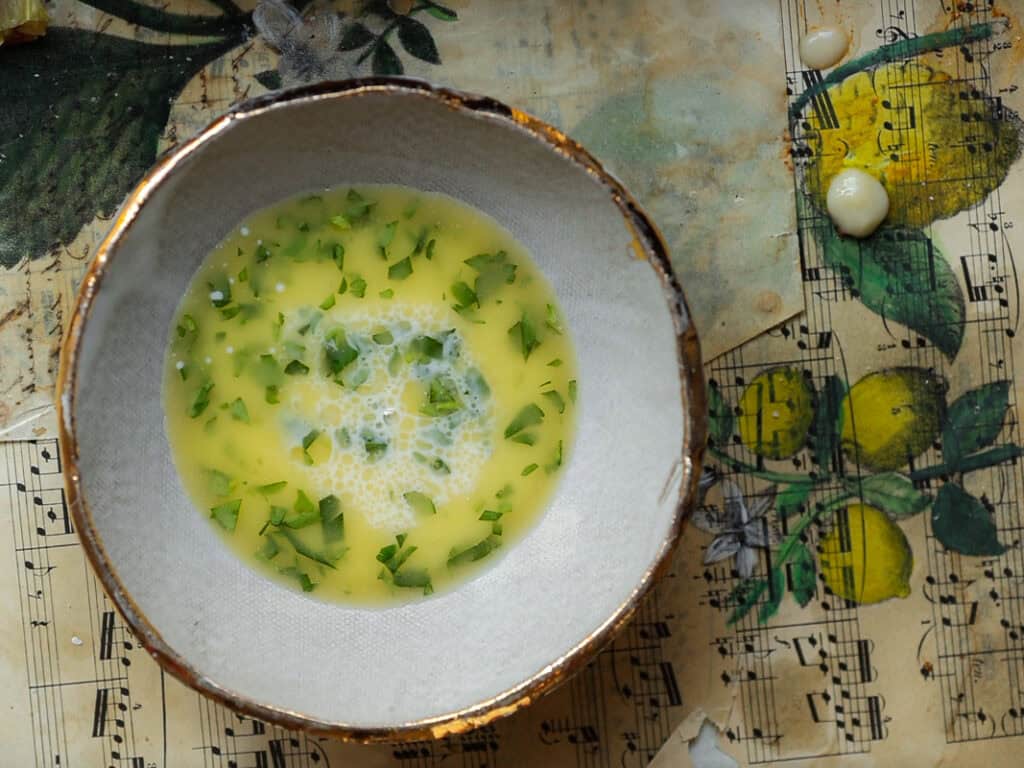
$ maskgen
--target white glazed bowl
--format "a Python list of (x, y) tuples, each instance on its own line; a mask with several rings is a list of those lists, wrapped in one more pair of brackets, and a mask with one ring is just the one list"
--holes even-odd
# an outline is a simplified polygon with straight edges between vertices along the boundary
[[(696, 337), (662, 240), (633, 199), (584, 150), (553, 128), (497, 102), (408, 80), (376, 79), (319, 85), (264, 97), (235, 108), (161, 161), (129, 197), (85, 278), (62, 358), (60, 401), (63, 457), (75, 525), (98, 576), (140, 641), (165, 668), (190, 686), (243, 712), (282, 725), (358, 740), (395, 740), (456, 733), (513, 712), (582, 667), (628, 618), (671, 555), (693, 495), (704, 434), (704, 395)], [(274, 584), (236, 558), (193, 507), (176, 473), (162, 422), (161, 373), (168, 328), (178, 302), (201, 259), (248, 213), (301, 191), (344, 183), (396, 183), (453, 196), (491, 215), (526, 246), (557, 291), (574, 336), (580, 365), (580, 416), (575, 448), (549, 509), (524, 539), (475, 579), (445, 594), (408, 605), (372, 610), (320, 602)]]

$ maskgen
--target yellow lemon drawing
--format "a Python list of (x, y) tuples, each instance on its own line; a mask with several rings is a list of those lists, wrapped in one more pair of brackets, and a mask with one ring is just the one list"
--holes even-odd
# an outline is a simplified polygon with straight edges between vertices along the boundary
[(740, 399), (739, 432), (744, 446), (758, 455), (772, 459), (782, 459), (793, 455), (803, 446), (814, 416), (814, 393), (809, 383), (797, 368), (783, 366), (768, 369), (758, 374), (745, 389)]
[(903, 466), (930, 446), (940, 433), (945, 410), (946, 382), (941, 376), (922, 368), (906, 367), (885, 370), (866, 375), (851, 388), (841, 404), (841, 444), (846, 457), (862, 467), (875, 471), (891, 471)]
[[(978, 203), (1002, 183), (1021, 150), (1021, 121), (1013, 112), (987, 98), (961, 79), (917, 61), (885, 64), (876, 70), (856, 73), (826, 91), (806, 118), (819, 137), (815, 158), (807, 176), (808, 190), (823, 210), (831, 179), (845, 168), (859, 168), (883, 183), (890, 200), (888, 223), (916, 228), (954, 214)], [(979, 166), (988, 170), (982, 175), (975, 171)], [(951, 179), (944, 183), (935, 183), (934, 179)]]
[(904, 598), (910, 594), (909, 580), (913, 565), (913, 554), (903, 531), (877, 508), (858, 503), (837, 511), (833, 528), (821, 542), (819, 561), (823, 580), (835, 594), (845, 599), (864, 604), (876, 603), (895, 597)]

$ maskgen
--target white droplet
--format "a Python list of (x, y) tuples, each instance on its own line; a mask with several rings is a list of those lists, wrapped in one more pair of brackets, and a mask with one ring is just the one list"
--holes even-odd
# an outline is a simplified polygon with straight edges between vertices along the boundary
[(231, 277), (229, 277), (228, 280), (229, 284), (233, 284), (232, 285), (235, 283), (235, 278)]
[(179, 360), (176, 364), (176, 370), (180, 370), (184, 369), (185, 365), (185, 362)]
[(270, 349), (269, 347), (268, 353), (272, 355), (276, 354), (276, 347), (271, 347)]
[(204, 362), (209, 365), (210, 364), (212, 363), (212, 358), (209, 356), (208, 356), (204, 358)]
[(846, 53), (849, 45), (849, 37), (845, 30), (836, 26), (824, 26), (811, 30), (801, 38), (799, 46), (800, 58), (808, 68), (819, 70), (828, 68), (839, 62)]
[(889, 198), (883, 185), (871, 175), (860, 169), (847, 168), (835, 175), (830, 182), (826, 198), (827, 210), (833, 222), (841, 233), (860, 238), (866, 237), (875, 231), (885, 218), (889, 209)]
[(73, 635), (71, 639), (72, 644), (76, 646), (80, 646), (83, 645), (83, 640), (79, 637), (77, 635)]
[(225, 350), (228, 355), (233, 354), (234, 350), (233, 346), (229, 345), (228, 347), (227, 345), (226, 350)]
[(209, 297), (211, 301), (220, 301), (224, 299), (224, 293), (218, 290), (210, 291)]
[(243, 225), (240, 229), (240, 233), (244, 236), (248, 236), (250, 233), (250, 229), (246, 226)]
[(285, 289), (285, 285), (283, 283), (279, 282), (275, 285), (275, 290), (279, 293), (283, 293)]

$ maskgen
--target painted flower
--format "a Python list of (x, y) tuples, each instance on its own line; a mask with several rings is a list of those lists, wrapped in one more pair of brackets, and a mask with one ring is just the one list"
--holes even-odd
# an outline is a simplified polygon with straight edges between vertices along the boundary
[[(693, 515), (693, 522), (700, 529), (715, 536), (705, 553), (704, 564), (711, 564), (735, 557), (736, 569), (742, 579), (750, 577), (758, 561), (757, 550), (776, 546), (780, 538), (778, 532), (768, 521), (766, 514), (773, 506), (776, 494), (776, 486), (771, 486), (748, 502), (739, 487), (732, 480), (722, 479), (721, 486), (723, 503), (721, 509), (713, 505), (701, 505)], [(718, 479), (713, 470), (706, 470), (699, 482), (700, 500)]]
[(253, 14), (253, 22), (261, 37), (280, 54), (277, 72), (281, 84), (315, 81), (339, 77), (352, 77), (355, 73), (339, 53), (343, 30), (342, 19), (330, 6), (315, 2), (301, 15), (285, 0), (260, 0)]

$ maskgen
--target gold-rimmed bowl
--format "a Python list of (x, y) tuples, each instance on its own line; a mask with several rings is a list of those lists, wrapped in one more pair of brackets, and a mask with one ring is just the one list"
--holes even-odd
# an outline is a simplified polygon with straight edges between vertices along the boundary
[[(95, 571), (139, 640), (164, 668), (195, 689), (246, 714), (288, 727), (364, 741), (422, 738), (467, 730), (522, 708), (581, 668), (629, 617), (669, 559), (694, 493), (704, 435), (705, 402), (696, 336), (661, 237), (635, 201), (588, 153), (557, 130), (501, 103), (412, 80), (383, 78), (330, 83), (269, 95), (239, 106), (161, 160), (127, 199), (85, 278), (62, 355), (59, 398), (62, 449), (73, 520)], [(320, 602), (274, 584), (236, 558), (193, 507), (174, 469), (161, 404), (162, 362), (173, 312), (202, 258), (250, 212), (302, 191), (347, 183), (391, 183), (452, 195), (493, 217), (527, 247), (556, 290), (574, 335), (580, 368), (579, 426), (574, 451), (549, 508), (535, 527), (491, 567), (457, 589), (417, 603), (374, 610)]]

